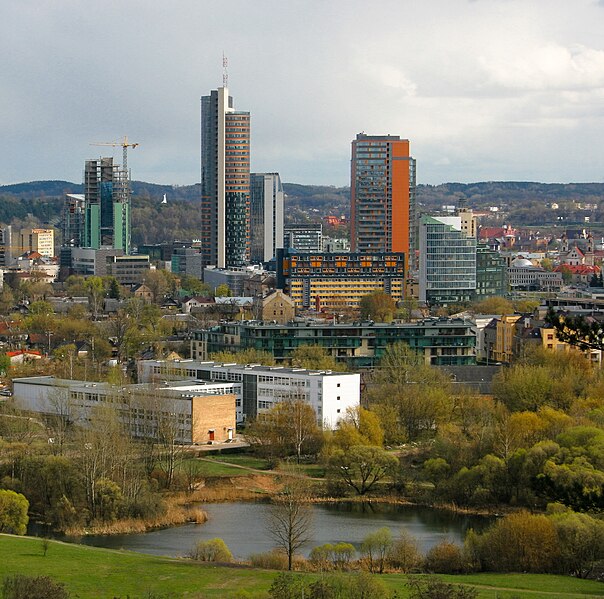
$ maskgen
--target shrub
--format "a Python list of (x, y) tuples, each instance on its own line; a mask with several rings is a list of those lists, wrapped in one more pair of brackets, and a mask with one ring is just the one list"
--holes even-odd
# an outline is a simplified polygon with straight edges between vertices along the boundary
[(554, 525), (550, 519), (543, 515), (532, 515), (526, 512), (519, 512), (507, 516), (497, 522), (482, 534), (477, 534), (470, 530), (466, 537), (466, 548), (481, 569), (489, 571), (512, 572), (551, 572), (556, 571), (560, 556), (560, 546)]
[(417, 539), (403, 531), (397, 540), (395, 540), (389, 549), (387, 558), (390, 565), (404, 573), (408, 573), (416, 570), (423, 561), (423, 557), (420, 551)]
[(478, 591), (474, 588), (463, 586), (458, 586), (447, 583), (436, 577), (430, 576), (421, 577), (413, 576), (409, 576), (407, 584), (409, 591), (409, 599), (476, 599), (478, 595)]
[(13, 575), (5, 578), (2, 587), (2, 598), (7, 599), (68, 599), (69, 595), (63, 584), (55, 582), (53, 579), (47, 576), (40, 576), (36, 577), (21, 575)]
[(190, 557), (198, 561), (209, 562), (231, 562), (233, 558), (232, 554), (225, 542), (219, 538), (215, 538), (205, 541), (198, 541), (191, 552)]
[(270, 550), (272, 551), (250, 555), (250, 561), (253, 567), (276, 570), (288, 570), (288, 558), (283, 552), (276, 550)]
[(465, 561), (463, 551), (461, 547), (449, 541), (445, 540), (434, 546), (427, 552), (424, 567), (428, 572), (446, 574), (459, 573), (465, 571)]
[(351, 543), (341, 542), (333, 545), (333, 555), (332, 557), (334, 565), (337, 569), (345, 569), (348, 567), (356, 552), (355, 548)]

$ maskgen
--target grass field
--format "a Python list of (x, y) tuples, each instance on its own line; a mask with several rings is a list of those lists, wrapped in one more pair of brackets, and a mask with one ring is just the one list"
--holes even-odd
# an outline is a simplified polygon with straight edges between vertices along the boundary
[[(51, 542), (46, 556), (44, 556), (41, 539), (0, 535), (0, 579), (9, 574), (47, 575), (66, 584), (73, 597), (84, 599), (141, 598), (149, 596), (192, 599), (235, 598), (238, 592), (245, 589), (253, 599), (264, 599), (276, 572), (238, 567), (215, 567), (186, 561), (56, 542)], [(476, 574), (464, 576), (448, 576), (442, 577), (451, 582), (476, 586), (480, 599), (509, 599), (516, 597), (535, 599), (576, 599), (580, 597), (604, 597), (604, 584), (559, 576), (511, 574)], [(402, 599), (406, 597), (404, 575), (384, 575), (382, 578), (390, 588), (398, 590)], [(310, 578), (318, 575), (304, 574)]]

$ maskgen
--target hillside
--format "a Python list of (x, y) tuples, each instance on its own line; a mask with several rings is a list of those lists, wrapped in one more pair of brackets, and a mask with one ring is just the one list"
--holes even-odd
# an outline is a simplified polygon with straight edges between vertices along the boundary
[[(449, 183), (438, 185), (417, 185), (417, 197), (419, 212), (440, 212), (442, 205), (455, 205), (459, 198), (465, 198), (471, 208), (482, 209), (497, 205), (500, 217), (513, 225), (531, 225), (540, 226), (548, 222), (557, 224), (591, 222), (604, 222), (604, 201), (600, 210), (600, 202), (604, 197), (604, 183), (545, 184), (536, 182), (478, 182), (469, 184)], [(200, 195), (200, 185), (174, 186), (133, 181), (133, 244), (162, 242), (178, 238), (183, 239), (195, 237), (200, 229), (199, 214), (196, 208)], [(0, 187), (0, 223), (18, 226), (48, 224), (59, 225), (65, 193), (83, 193), (82, 185), (65, 181), (35, 181)], [(349, 187), (322, 186), (285, 183), (286, 203), (286, 222), (317, 222), (327, 215), (349, 215), (350, 193)], [(560, 207), (554, 211), (549, 207), (555, 202)], [(168, 204), (160, 204), (165, 194)]]

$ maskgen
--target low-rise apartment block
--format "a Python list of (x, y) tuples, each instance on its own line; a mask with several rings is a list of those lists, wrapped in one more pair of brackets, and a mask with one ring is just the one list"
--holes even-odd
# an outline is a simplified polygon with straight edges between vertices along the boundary
[(206, 360), (212, 353), (222, 351), (235, 351), (250, 348), (266, 351), (272, 354), (278, 363), (287, 363), (298, 346), (317, 345), (323, 348), (339, 362), (345, 363), (352, 369), (372, 367), (379, 361), (390, 343), (405, 342), (415, 351), (423, 356), (426, 364), (438, 366), (447, 365), (472, 365), (476, 363), (476, 325), (469, 320), (460, 318), (431, 318), (412, 323), (377, 323), (370, 321), (342, 324), (295, 321), (284, 324), (254, 321), (224, 323), (192, 333), (191, 356), (195, 359)]

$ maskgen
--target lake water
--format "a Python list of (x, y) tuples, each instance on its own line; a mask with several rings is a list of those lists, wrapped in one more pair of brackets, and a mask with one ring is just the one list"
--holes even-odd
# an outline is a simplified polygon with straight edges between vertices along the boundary
[[(491, 518), (456, 514), (451, 512), (420, 507), (369, 503), (340, 503), (336, 504), (316, 504), (311, 507), (313, 513), (312, 526), (309, 536), (310, 540), (301, 552), (307, 555), (312, 547), (325, 543), (350, 542), (357, 546), (367, 534), (385, 526), (389, 528), (395, 537), (402, 530), (417, 538), (421, 547), (425, 551), (445, 538), (462, 544), (466, 531), (470, 528), (481, 530), (491, 522)], [(227, 503), (203, 504), (203, 509), (209, 514), (208, 522), (199, 525), (191, 524), (143, 533), (107, 536), (87, 536), (80, 539), (65, 539), (85, 544), (115, 549), (122, 549), (156, 555), (177, 557), (186, 555), (197, 541), (221, 537), (237, 559), (247, 559), (250, 554), (268, 551), (275, 546), (269, 531), (270, 503)]]

